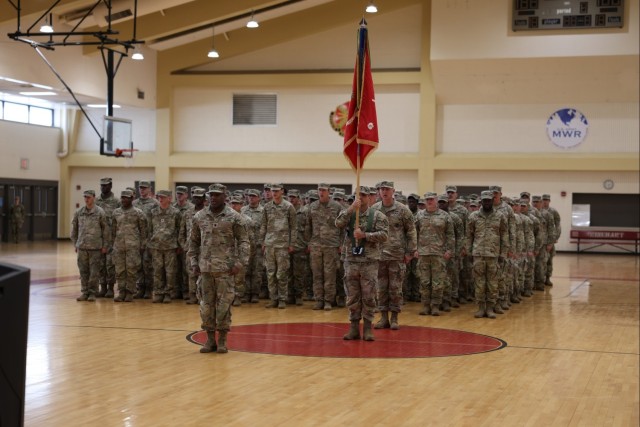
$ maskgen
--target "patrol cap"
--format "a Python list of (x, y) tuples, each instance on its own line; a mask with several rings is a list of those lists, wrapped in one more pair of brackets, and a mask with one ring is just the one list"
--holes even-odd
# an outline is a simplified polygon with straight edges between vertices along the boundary
[(283, 188), (283, 184), (279, 183), (272, 183), (270, 186), (270, 188), (272, 191), (277, 190), (282, 190)]
[(370, 192), (370, 191), (369, 187), (365, 186), (360, 186), (359, 190), (359, 194), (369, 194)]
[(319, 183), (318, 185), (318, 189), (324, 189), (329, 190), (331, 186), (329, 185), (331, 184), (323, 183)]
[(526, 192), (521, 192), (520, 195), (521, 198), (528, 198), (529, 200), (530, 196), (530, 193), (525, 191)]
[(527, 206), (528, 208), (528, 204), (525, 200), (521, 199), (519, 201), (520, 206)]
[(112, 184), (112, 178), (107, 177), (105, 178), (101, 178), (100, 181), (100, 185), (105, 185)]
[(185, 186), (177, 186), (175, 191), (177, 195), (178, 194), (188, 194), (188, 188)]
[(235, 196), (239, 196), (243, 197), (244, 195), (244, 190), (241, 190), (237, 189), (239, 190), (234, 190), (232, 194)]
[(126, 190), (121, 191), (121, 197), (133, 198), (133, 192), (130, 190), (126, 189)]
[(249, 189), (247, 192), (248, 195), (251, 196), (255, 196), (260, 197), (260, 191), (256, 189)]
[(134, 196), (136, 193), (136, 192), (135, 188), (131, 187), (126, 187), (126, 189), (131, 191)]
[(533, 202), (537, 202), (541, 201), (541, 197), (539, 195), (535, 195), (531, 197)]
[(215, 184), (211, 184), (208, 189), (207, 194), (214, 193), (225, 193), (226, 188), (223, 184), (217, 183), (213, 183)]
[(420, 199), (419, 195), (415, 193), (412, 193), (407, 196), (407, 199), (413, 199), (417, 201)]
[(377, 182), (375, 185), (376, 190), (380, 188), (381, 182)]
[(457, 198), (457, 202), (459, 203), (463, 203), (467, 201), (465, 197), (461, 196)]
[(95, 191), (93, 190), (85, 190), (83, 194), (85, 196), (90, 196), (95, 197)]
[(418, 205), (422, 204), (426, 204), (426, 200), (423, 198), (419, 198), (418, 201)]
[(475, 193), (473, 193), (468, 196), (470, 200), (477, 199), (475, 200), (479, 199), (479, 195)]
[(166, 197), (170, 197), (172, 196), (172, 192), (169, 190), (159, 190), (156, 195), (159, 196)]
[(428, 199), (432, 199), (437, 198), (437, 194), (434, 192), (426, 192), (424, 196), (425, 200)]
[(376, 195), (377, 193), (378, 188), (372, 187), (367, 187), (369, 191), (368, 194), (372, 195)]
[(151, 187), (150, 181), (144, 180), (140, 181), (139, 182), (138, 187), (146, 188)]
[(271, 183), (266, 183), (263, 185), (263, 189), (266, 190), (270, 190), (272, 185)]
[(308, 198), (311, 200), (318, 200), (319, 197), (318, 194), (317, 190), (309, 190), (308, 193)]
[(244, 204), (244, 200), (242, 196), (239, 196), (235, 195), (231, 198), (230, 202), (233, 204)]
[(457, 186), (453, 185), (447, 185), (445, 190), (447, 193), (450, 192), (457, 192)]
[(502, 193), (502, 187), (500, 186), (494, 185), (496, 186), (490, 186), (489, 189), (490, 191), (495, 193), (498, 192)]
[(292, 189), (288, 191), (288, 196), (292, 197), (296, 197), (300, 198), (300, 191), (296, 189)]
[(481, 196), (480, 196), (482, 200), (489, 199), (493, 199), (493, 191), (491, 190), (481, 191)]
[(192, 189), (192, 197), (204, 197), (206, 192), (205, 189), (198, 187)]
[(407, 202), (407, 197), (403, 195), (399, 195), (394, 199), (400, 203), (406, 204)]
[(381, 181), (379, 187), (380, 188), (395, 188), (394, 186), (394, 182), (392, 181)]
[(341, 192), (337, 192), (332, 195), (332, 199), (337, 200), (344, 200), (345, 196), (345, 194)]
[(471, 206), (478, 207), (478, 203), (477, 200), (473, 199), (475, 200), (471, 200), (469, 206)]
[(442, 201), (447, 202), (448, 202), (448, 195), (446, 194), (439, 194), (437, 198), (438, 202)]
[(548, 194), (543, 194), (542, 196), (542, 200), (550, 200), (550, 195)]
[(347, 196), (347, 201), (349, 202), (353, 202), (355, 199), (355, 195), (353, 194), (351, 194)]

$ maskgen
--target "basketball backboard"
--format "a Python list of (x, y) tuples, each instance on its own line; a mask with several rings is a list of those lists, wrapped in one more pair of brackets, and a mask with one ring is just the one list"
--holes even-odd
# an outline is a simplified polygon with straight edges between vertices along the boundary
[(100, 145), (100, 154), (105, 156), (126, 157), (132, 157), (134, 151), (132, 137), (132, 121), (127, 119), (118, 118), (105, 115), (104, 120), (103, 136)]

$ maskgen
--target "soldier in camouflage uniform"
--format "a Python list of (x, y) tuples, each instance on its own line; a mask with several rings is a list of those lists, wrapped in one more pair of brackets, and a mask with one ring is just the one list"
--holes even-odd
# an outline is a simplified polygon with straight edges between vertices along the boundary
[(548, 259), (546, 269), (546, 275), (544, 284), (547, 286), (554, 286), (550, 279), (552, 275), (553, 271), (553, 259), (556, 253), (555, 245), (558, 241), (561, 234), (561, 220), (559, 212), (554, 208), (550, 206), (550, 194), (542, 194), (542, 209), (548, 211), (551, 215), (554, 221), (555, 231), (555, 237), (551, 251), (548, 254)]
[(295, 208), (288, 201), (283, 199), (283, 184), (270, 184), (273, 200), (265, 204), (260, 232), (260, 238), (263, 243), (262, 249), (264, 254), (268, 285), (271, 302), (265, 307), (285, 309), (288, 290), (288, 277), (290, 273), (290, 255), (293, 251), (293, 246), (297, 231), (297, 221)]
[[(240, 214), (225, 205), (225, 187), (220, 184), (211, 184), (208, 193), (210, 202), (208, 208), (199, 211), (194, 217), (190, 235), (188, 256), (194, 273), (200, 277), (200, 285), (198, 289), (200, 302), (200, 314), (203, 329), (207, 334), (207, 341), (199, 352), (204, 353), (214, 352), (227, 353), (227, 335), (230, 329), (231, 319), (231, 305), (234, 298), (234, 282), (233, 277), (239, 273), (242, 267), (246, 266), (249, 258), (250, 246), (246, 225)], [(218, 330), (218, 339), (216, 343), (215, 330)]]
[(77, 262), (80, 274), (81, 286), (81, 295), (75, 300), (80, 301), (95, 301), (98, 290), (98, 281), (100, 272), (102, 256), (107, 253), (111, 245), (109, 225), (104, 210), (95, 204), (95, 190), (85, 190), (84, 195), (85, 205), (76, 211), (72, 220), (71, 239), (78, 255)]
[(510, 299), (511, 303), (520, 303), (523, 290), (523, 265), (526, 258), (527, 240), (524, 216), (520, 212), (520, 200), (519, 199), (512, 199), (510, 203), (513, 211), (516, 225), (516, 236), (515, 247), (512, 246), (514, 256), (512, 268), (513, 269), (512, 274), (513, 278)]
[[(137, 292), (134, 298), (143, 298), (148, 299), (152, 297), (153, 283), (153, 268), (151, 256), (151, 250), (147, 247), (143, 253), (142, 262), (142, 269), (137, 281)], [(134, 199), (133, 206), (141, 210), (145, 213), (145, 218), (148, 218), (152, 209), (159, 205), (158, 200), (152, 197), (151, 185), (149, 181), (142, 180), (138, 185), (140, 198)]]
[(305, 288), (309, 267), (309, 257), (307, 249), (307, 242), (304, 236), (304, 232), (306, 221), (306, 217), (308, 209), (302, 205), (299, 190), (291, 189), (287, 195), (290, 202), (294, 207), (296, 211), (297, 223), (296, 237), (293, 244), (294, 250), (291, 256), (291, 269), (292, 273), (289, 277), (289, 304), (303, 305), (303, 293)]
[[(256, 248), (251, 247), (251, 242), (255, 240), (253, 236), (254, 229), (253, 220), (247, 215), (241, 213), (241, 210), (244, 204), (244, 197), (236, 195), (231, 198), (230, 205), (234, 211), (240, 214), (245, 224), (247, 231), (247, 238), (249, 239), (250, 245), (249, 253), (253, 252)], [(241, 306), (243, 302), (247, 303), (246, 295), (245, 276), (246, 268), (244, 264), (239, 270), (237, 274), (234, 275), (234, 289), (235, 295), (232, 304), (235, 307)]]
[[(342, 210), (336, 219), (335, 224), (338, 228), (346, 230), (346, 236), (344, 240), (343, 253), (345, 257), (345, 286), (347, 290), (347, 306), (349, 311), (350, 329), (343, 337), (346, 341), (360, 339), (360, 319), (364, 319), (363, 333), (362, 337), (366, 341), (374, 341), (372, 326), (376, 304), (376, 299), (375, 295), (378, 276), (378, 264), (380, 257), (381, 244), (387, 240), (389, 227), (387, 219), (379, 210), (369, 209), (366, 187), (362, 186), (358, 189), (359, 197), (346, 209)], [(354, 214), (358, 209), (358, 215)]]
[(415, 222), (417, 234), (417, 251), (419, 275), (421, 282), (420, 286), (423, 306), (423, 310), (418, 313), (422, 315), (440, 316), (439, 308), (442, 303), (443, 294), (447, 279), (446, 262), (453, 256), (455, 248), (455, 234), (453, 221), (448, 213), (438, 208), (436, 199), (437, 195), (433, 192), (427, 192), (425, 197), (427, 208), (418, 214)]
[(343, 208), (338, 202), (330, 199), (329, 184), (321, 183), (318, 187), (318, 200), (309, 205), (305, 233), (305, 239), (308, 243), (313, 281), (313, 290), (315, 301), (314, 310), (331, 310), (336, 297), (336, 274), (339, 261), (340, 230), (336, 225), (336, 220)]
[(113, 246), (112, 256), (115, 267), (118, 289), (118, 295), (114, 298), (114, 302), (132, 302), (136, 287), (136, 281), (142, 265), (142, 257), (147, 239), (147, 223), (144, 213), (139, 209), (132, 207), (133, 193), (129, 190), (123, 190), (121, 194), (121, 207), (114, 209), (112, 217), (111, 227)]
[(546, 269), (549, 255), (555, 242), (555, 237), (556, 233), (555, 228), (555, 223), (552, 214), (547, 210), (542, 209), (542, 202), (540, 196), (532, 196), (532, 203), (537, 212), (536, 214), (540, 222), (540, 228), (541, 240), (543, 244), (536, 257), (536, 263), (534, 275), (534, 290), (543, 291), (546, 278)]
[[(420, 281), (417, 267), (418, 259), (413, 257), (408, 265), (403, 286), (403, 302), (411, 301), (416, 302), (420, 302)], [(420, 199), (419, 195), (412, 193), (407, 196), (407, 205), (412, 214), (415, 228), (415, 220), (420, 210), (418, 206), (418, 203)]]
[[(461, 252), (457, 254), (458, 259), (455, 266), (458, 270), (458, 291), (457, 300), (459, 304), (464, 304), (468, 301), (472, 300), (471, 293), (472, 295), (472, 278), (471, 257), (467, 256), (463, 245)], [(448, 212), (455, 214), (462, 220), (462, 232), (466, 237), (466, 226), (468, 219), (469, 211), (463, 204), (459, 202), (457, 189), (457, 185), (446, 185), (445, 189), (448, 199)]]
[[(116, 280), (116, 276), (114, 262), (112, 258), (112, 251), (102, 256), (102, 264), (99, 281), (100, 289), (96, 297), (114, 298), (114, 285)], [(101, 194), (95, 199), (95, 204), (104, 210), (110, 227), (112, 226), (113, 216), (113, 211), (121, 206), (120, 200), (113, 195), (112, 188), (112, 179), (107, 177), (100, 180)]]
[(494, 210), (501, 212), (505, 217), (507, 221), (508, 233), (508, 240), (507, 257), (502, 264), (498, 273), (499, 278), (498, 285), (498, 300), (494, 308), (494, 312), (498, 314), (504, 314), (504, 310), (510, 310), (509, 294), (511, 275), (512, 271), (511, 266), (514, 256), (511, 246), (515, 244), (515, 220), (513, 211), (509, 205), (502, 200), (502, 190), (501, 186), (492, 186), (488, 189), (493, 192), (493, 206)]
[(459, 215), (449, 211), (449, 198), (447, 194), (442, 194), (438, 196), (438, 208), (450, 214), (454, 230), (454, 247), (451, 258), (446, 262), (447, 279), (445, 283), (445, 288), (443, 295), (442, 310), (446, 312), (450, 312), (452, 307), (459, 308), (458, 298), (460, 271), (460, 264), (461, 254), (464, 253), (464, 242), (465, 236), (463, 222)]
[[(381, 251), (378, 270), (377, 295), (378, 308), (381, 314), (381, 320), (375, 324), (375, 329), (391, 328), (393, 330), (399, 329), (398, 317), (403, 303), (403, 297), (402, 288), (406, 271), (406, 267), (414, 257), (417, 247), (417, 235), (413, 215), (407, 206), (394, 199), (394, 183), (390, 181), (381, 181), (379, 191), (381, 201), (373, 205), (371, 209), (381, 211), (388, 219), (388, 239), (381, 244)], [(392, 312), (389, 320), (389, 312)]]
[(524, 241), (523, 255), (520, 270), (519, 287), (521, 296), (526, 297), (532, 297), (532, 283), (527, 291), (526, 279), (529, 266), (533, 263), (535, 258), (534, 254), (535, 246), (534, 223), (533, 219), (528, 215), (528, 203), (523, 199), (519, 199), (519, 211), (522, 221)]
[(260, 239), (260, 228), (262, 223), (263, 207), (260, 203), (260, 192), (256, 189), (249, 189), (248, 194), (249, 204), (245, 206), (241, 209), (241, 213), (251, 218), (253, 227), (253, 240), (250, 245), (255, 249), (250, 252), (250, 256), (246, 270), (245, 279), (245, 295), (249, 303), (258, 303), (259, 297), (263, 281), (264, 269), (264, 259), (262, 251), (262, 242)]
[[(528, 202), (528, 193), (524, 192), (523, 191), (521, 201), (521, 213), (530, 220), (525, 222), (525, 228), (529, 224), (531, 234), (533, 237), (533, 246), (531, 251), (527, 253), (527, 256), (524, 271), (524, 289), (523, 296), (530, 297), (533, 295), (534, 277), (536, 255), (539, 251), (543, 244), (540, 238), (540, 222), (536, 216), (531, 212), (529, 212), (530, 206)], [(527, 194), (527, 198), (523, 196)]]
[[(187, 210), (182, 214), (179, 236), (179, 243), (184, 253), (188, 252), (189, 238), (194, 215), (205, 207), (205, 189), (198, 187), (193, 187), (191, 191), (192, 201), (193, 208)], [(187, 255), (187, 269), (189, 278), (188, 287), (188, 299), (185, 295), (185, 303), (190, 305), (198, 303), (196, 292), (197, 283), (196, 285), (197, 276), (192, 271)]]
[(26, 215), (25, 207), (21, 202), (20, 197), (16, 196), (14, 200), (14, 204), (10, 209), (10, 216), (11, 230), (15, 244), (19, 243), (20, 231), (23, 225)]
[(175, 208), (171, 206), (171, 190), (161, 190), (156, 193), (160, 204), (152, 209), (147, 219), (149, 226), (149, 240), (147, 246), (151, 251), (151, 255), (153, 266), (153, 281), (154, 285), (153, 294), (153, 303), (171, 303), (171, 292), (175, 289), (178, 255), (182, 250), (179, 246), (178, 241), (181, 218), (180, 212)]
[[(340, 233), (340, 239), (338, 251), (339, 252), (336, 273), (336, 297), (335, 302), (336, 306), (342, 308), (346, 307), (346, 297), (344, 285), (344, 261), (341, 255), (344, 237), (344, 233)], [(346, 196), (341, 188), (338, 192), (332, 194), (331, 198), (341, 205), (341, 209), (346, 209), (351, 204), (346, 201)]]
[(498, 298), (499, 272), (507, 256), (509, 245), (508, 225), (504, 214), (493, 209), (493, 191), (482, 191), (481, 196), (482, 209), (471, 214), (467, 225), (466, 238), (467, 252), (474, 256), (473, 267), (475, 286), (475, 296), (479, 309), (473, 316), (477, 318), (487, 317), (492, 319), (496, 317), (494, 310)]
[[(170, 294), (173, 299), (179, 299), (181, 298), (188, 299), (189, 289), (189, 270), (188, 263), (186, 259), (186, 251), (183, 250), (178, 256), (177, 271), (175, 287)], [(193, 210), (193, 205), (189, 200), (189, 189), (185, 186), (177, 186), (175, 189), (176, 195), (176, 199), (173, 205), (180, 213), (181, 220), (187, 210)]]

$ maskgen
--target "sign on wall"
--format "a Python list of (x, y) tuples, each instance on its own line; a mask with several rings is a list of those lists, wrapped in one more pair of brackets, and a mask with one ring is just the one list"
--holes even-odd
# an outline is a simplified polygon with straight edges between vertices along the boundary
[(587, 135), (588, 127), (588, 122), (585, 116), (578, 110), (571, 108), (565, 108), (556, 111), (549, 117), (546, 124), (547, 134), (551, 142), (555, 145), (561, 148), (566, 149), (574, 148), (583, 142)]

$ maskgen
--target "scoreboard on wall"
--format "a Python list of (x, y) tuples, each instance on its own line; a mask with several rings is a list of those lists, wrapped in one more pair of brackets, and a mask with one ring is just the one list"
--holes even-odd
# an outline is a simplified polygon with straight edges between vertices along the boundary
[(512, 27), (513, 31), (532, 30), (584, 29), (589, 28), (618, 28), (623, 26), (624, 8), (624, 0), (513, 0), (513, 14)]

